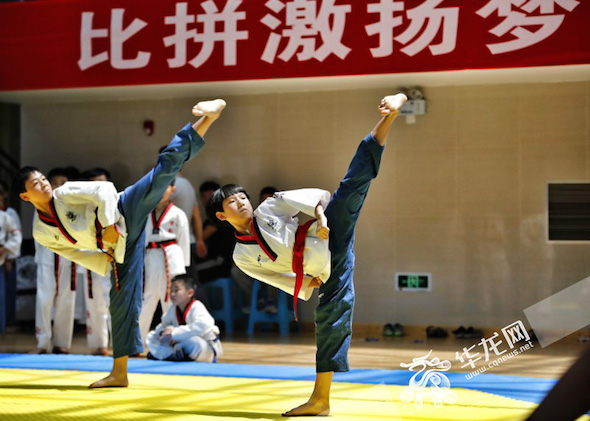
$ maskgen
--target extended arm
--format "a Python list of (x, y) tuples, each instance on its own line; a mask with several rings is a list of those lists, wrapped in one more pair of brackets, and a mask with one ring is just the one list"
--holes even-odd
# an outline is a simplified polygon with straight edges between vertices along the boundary
[(315, 215), (317, 222), (317, 234), (319, 238), (326, 240), (329, 238), (329, 228), (327, 223), (327, 219), (324, 213), (324, 207), (319, 202), (315, 209)]

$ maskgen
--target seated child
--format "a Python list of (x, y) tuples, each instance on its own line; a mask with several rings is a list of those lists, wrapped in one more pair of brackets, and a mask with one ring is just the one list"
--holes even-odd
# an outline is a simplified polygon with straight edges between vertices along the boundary
[(172, 282), (170, 297), (173, 305), (162, 317), (161, 323), (147, 335), (146, 344), (149, 351), (148, 358), (153, 359), (173, 361), (187, 361), (216, 362), (217, 358), (223, 354), (221, 343), (219, 339), (219, 328), (215, 325), (215, 321), (202, 303), (194, 298), (195, 288), (193, 279), (186, 275), (178, 275)]
[[(354, 298), (353, 272), (354, 268), (354, 237), (356, 223), (373, 178), (378, 174), (383, 151), (391, 126), (407, 98), (403, 93), (383, 98), (378, 108), (381, 118), (373, 129), (360, 144), (339, 187), (331, 198), (329, 192), (318, 189), (303, 189), (276, 193), (254, 210), (245, 190), (241, 186), (230, 185), (219, 188), (207, 202), (208, 216), (229, 222), (236, 231), (236, 245), (233, 256), (236, 265), (249, 276), (288, 292), (294, 296), (295, 317), (297, 297), (308, 301), (314, 289), (319, 287), (319, 302), (315, 315), (317, 353), (316, 358), (316, 383), (311, 396), (306, 403), (287, 412), (284, 416), (329, 415), (329, 397), (333, 372), (349, 371), (347, 354), (351, 339)], [(300, 226), (296, 215), (301, 212), (316, 218)]]

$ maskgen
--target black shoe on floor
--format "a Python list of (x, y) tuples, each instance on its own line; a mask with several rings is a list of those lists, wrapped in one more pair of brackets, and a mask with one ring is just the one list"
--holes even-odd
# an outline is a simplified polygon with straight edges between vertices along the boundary
[(448, 331), (440, 327), (430, 326), (429, 325), (426, 329), (426, 333), (428, 338), (446, 338), (448, 335)]
[(453, 331), (452, 332), (456, 339), (457, 338), (464, 338), (465, 333), (467, 329), (464, 326), (460, 326), (460, 327)]
[(476, 329), (471, 326), (465, 330), (465, 331), (462, 337), (466, 339), (474, 339), (483, 337), (483, 333), (480, 329)]
[(395, 336), (394, 327), (392, 324), (388, 323), (384, 325), (383, 330), (383, 336), (386, 337), (391, 337)]

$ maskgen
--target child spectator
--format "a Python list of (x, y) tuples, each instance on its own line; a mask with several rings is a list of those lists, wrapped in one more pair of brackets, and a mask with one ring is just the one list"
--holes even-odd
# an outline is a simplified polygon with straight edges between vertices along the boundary
[(173, 361), (187, 361), (216, 362), (218, 357), (222, 355), (222, 347), (219, 338), (219, 328), (215, 325), (215, 321), (202, 303), (194, 298), (195, 288), (193, 279), (186, 275), (182, 275), (175, 278), (172, 283), (170, 297), (173, 305), (162, 317), (161, 323), (147, 335), (147, 346), (149, 350), (148, 358), (153, 359)]
[(190, 235), (188, 219), (182, 210), (169, 201), (174, 191), (174, 182), (167, 188), (160, 202), (152, 212), (146, 223), (146, 253), (144, 261), (145, 268), (144, 275), (143, 302), (139, 320), (141, 336), (144, 344), (156, 309), (159, 301), (162, 308), (162, 313), (166, 313), (172, 304), (170, 298), (171, 279), (186, 272), (186, 268), (190, 262)]

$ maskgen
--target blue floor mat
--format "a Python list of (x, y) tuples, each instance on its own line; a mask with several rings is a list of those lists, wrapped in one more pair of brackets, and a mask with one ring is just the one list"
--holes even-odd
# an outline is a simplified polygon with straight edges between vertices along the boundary
[[(285, 380), (315, 380), (315, 367), (227, 364), (219, 363), (215, 364), (191, 362), (173, 362), (136, 359), (130, 359), (128, 369), (131, 373), (201, 376), (251, 378)], [(557, 380), (515, 376), (488, 374), (480, 374), (468, 380), (465, 377), (465, 373), (446, 372), (445, 374), (451, 383), (451, 387), (470, 389), (528, 402), (539, 403)], [(109, 372), (112, 366), (112, 357), (83, 355), (64, 355), (46, 354), (40, 355), (18, 354), (0, 354), (0, 368), (13, 368), (55, 370), (94, 371)], [(371, 384), (408, 385), (414, 372), (398, 370), (354, 369), (345, 373), (335, 373), (334, 382)]]

